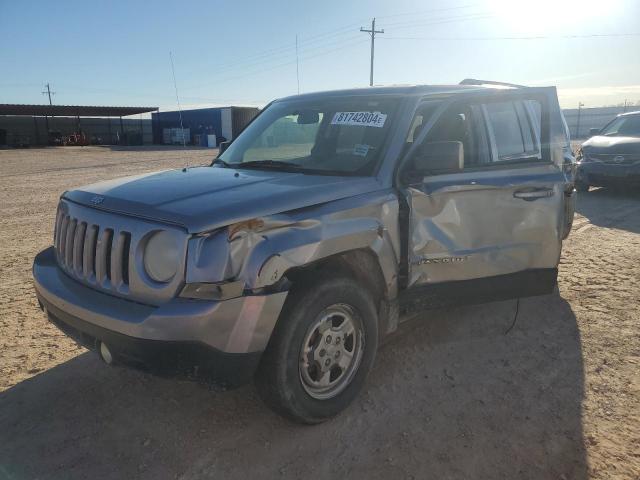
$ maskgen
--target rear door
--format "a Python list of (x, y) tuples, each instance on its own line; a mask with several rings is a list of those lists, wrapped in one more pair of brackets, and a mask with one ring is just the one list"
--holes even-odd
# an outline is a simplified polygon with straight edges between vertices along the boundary
[[(408, 211), (407, 287), (458, 286), (476, 298), (484, 292), (493, 298), (524, 296), (550, 292), (555, 285), (561, 248), (564, 196), (567, 180), (562, 169), (562, 159), (555, 154), (555, 113), (559, 112), (555, 88), (511, 90), (478, 100), (452, 104), (427, 126), (416, 142), (461, 141), (465, 149), (464, 168), (461, 172), (428, 176), (404, 188)], [(445, 289), (456, 295), (461, 292), (454, 289)]]

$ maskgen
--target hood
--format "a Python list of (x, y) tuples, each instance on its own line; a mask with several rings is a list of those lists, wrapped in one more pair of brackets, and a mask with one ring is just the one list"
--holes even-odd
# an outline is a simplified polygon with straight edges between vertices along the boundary
[(610, 136), (603, 136), (599, 135), (591, 138), (582, 144), (583, 150), (591, 153), (614, 154), (635, 154), (640, 153), (640, 137)]
[(203, 232), (244, 220), (299, 209), (381, 189), (376, 177), (348, 177), (317, 175), (284, 172), (214, 167), (196, 167), (185, 169), (163, 171), (97, 183), (64, 193), (64, 198), (74, 202), (102, 210), (179, 225), (193, 233)]

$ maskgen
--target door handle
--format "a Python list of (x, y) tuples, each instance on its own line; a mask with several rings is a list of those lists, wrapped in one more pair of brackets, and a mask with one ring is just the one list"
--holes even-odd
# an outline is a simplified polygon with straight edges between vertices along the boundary
[(517, 191), (512, 195), (516, 198), (519, 198), (528, 201), (532, 201), (541, 198), (546, 198), (550, 197), (554, 195), (554, 189), (539, 189), (537, 190), (521, 191)]

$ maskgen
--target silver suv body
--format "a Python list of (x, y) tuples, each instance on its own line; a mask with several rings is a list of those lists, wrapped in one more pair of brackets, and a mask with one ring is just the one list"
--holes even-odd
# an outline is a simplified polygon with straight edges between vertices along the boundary
[(574, 202), (573, 159), (555, 88), (518, 88), (467, 80), (463, 85), (371, 88), (302, 95), (273, 101), (210, 166), (160, 172), (96, 184), (63, 193), (57, 211), (54, 245), (37, 255), (33, 268), (37, 298), (51, 321), (86, 346), (99, 350), (104, 360), (211, 380), (227, 387), (262, 378), (267, 403), (294, 419), (316, 423), (340, 411), (356, 393), (373, 361), (379, 338), (395, 330), (402, 313), (426, 308), (550, 293), (555, 286), (562, 243), (571, 226)]

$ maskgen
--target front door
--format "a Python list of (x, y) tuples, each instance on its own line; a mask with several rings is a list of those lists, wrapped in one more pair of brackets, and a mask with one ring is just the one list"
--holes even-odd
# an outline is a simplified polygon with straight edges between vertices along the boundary
[(552, 136), (553, 114), (558, 107), (554, 89), (519, 89), (479, 100), (452, 104), (427, 125), (428, 131), (413, 135), (424, 149), (432, 142), (460, 141), (464, 148), (464, 168), (458, 172), (426, 176), (420, 181), (410, 183), (404, 190), (409, 215), (406, 284), (409, 292), (417, 287), (439, 286), (441, 290), (455, 295), (470, 294), (474, 301), (487, 294), (487, 300), (547, 293), (555, 286), (562, 236), (564, 193), (567, 181), (560, 162), (554, 163)]

